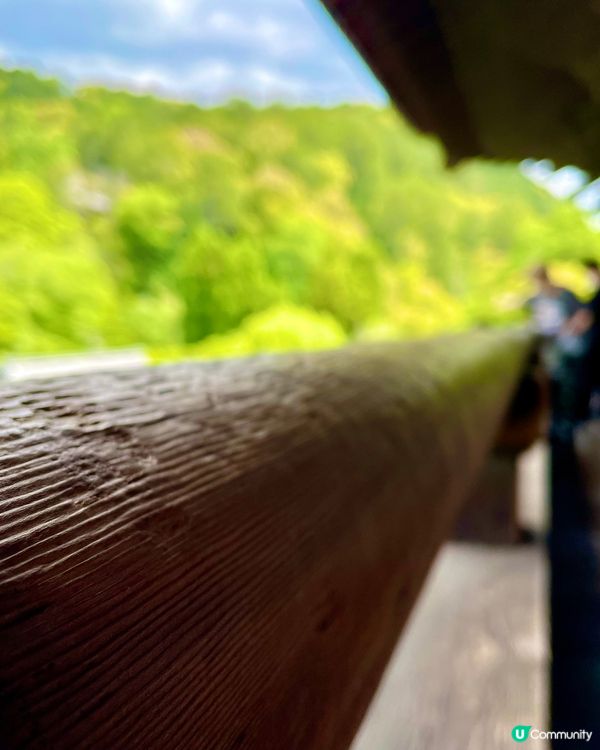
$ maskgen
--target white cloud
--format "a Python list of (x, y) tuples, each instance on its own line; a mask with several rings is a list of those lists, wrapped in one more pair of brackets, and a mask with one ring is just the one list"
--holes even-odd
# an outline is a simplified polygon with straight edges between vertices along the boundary
[[(112, 30), (115, 37), (127, 42), (150, 47), (175, 42), (212, 42), (231, 43), (257, 50), (262, 54), (281, 57), (309, 52), (314, 46), (312, 18), (308, 16), (308, 28), (296, 28), (284, 19), (274, 17), (278, 12), (272, 8), (247, 7), (241, 12), (234, 12), (220, 6), (214, 7), (214, 1), (202, 2), (198, 0), (145, 0), (120, 6), (126, 11), (114, 25)], [(307, 17), (302, 14), (305, 22)]]
[(44, 57), (43, 66), (49, 72), (63, 77), (75, 84), (99, 84), (114, 88), (123, 88), (141, 93), (151, 93), (172, 98), (190, 99), (206, 104), (220, 103), (235, 97), (244, 97), (260, 104), (283, 100), (299, 102), (308, 94), (309, 88), (303, 80), (282, 73), (273, 67), (236, 65), (219, 59), (207, 59), (198, 61), (182, 70), (173, 70), (162, 64), (138, 64), (103, 55), (59, 54), (49, 54)]
[(260, 66), (255, 66), (246, 71), (246, 77), (248, 82), (258, 95), (260, 93), (268, 99), (276, 99), (280, 98), (297, 99), (301, 97), (307, 93), (307, 83), (291, 75), (286, 75), (275, 69), (270, 69)]
[(200, 94), (205, 92), (209, 95), (215, 95), (223, 85), (233, 78), (233, 72), (230, 65), (220, 60), (205, 60), (184, 71), (174, 71), (161, 64), (140, 64), (105, 55), (64, 54), (49, 54), (44, 57), (44, 66), (49, 70), (66, 77), (74, 83), (96, 83), (112, 86), (125, 87), (138, 92), (152, 92), (164, 95), (173, 95)]
[(164, 20), (178, 22), (190, 16), (197, 5), (193, 0), (150, 0), (150, 4), (155, 6), (158, 11), (162, 16)]
[[(317, 0), (192, 0), (86, 0), (90, 9), (90, 23), (84, 22), (81, 15), (62, 7), (60, 24), (49, 28), (43, 44), (31, 40), (23, 30), (21, 39), (15, 36), (8, 51), (0, 49), (0, 60), (17, 66), (32, 68), (63, 77), (75, 84), (93, 83), (190, 100), (203, 104), (219, 103), (233, 97), (246, 98), (263, 105), (273, 101), (336, 103), (342, 101), (382, 101), (382, 96), (364, 76), (357, 75), (340, 46), (330, 45), (328, 38), (306, 5)], [(80, 0), (43, 0), (50, 5), (68, 5), (81, 10)], [(71, 31), (72, 41), (65, 43), (64, 28)], [(42, 0), (21, 0), (25, 4)]]
[(116, 20), (111, 31), (116, 38), (145, 45), (154, 44), (161, 41), (183, 38), (194, 28), (201, 5), (200, 0), (109, 0), (113, 6)]
[(268, 54), (279, 56), (309, 51), (313, 45), (312, 35), (299, 33), (286, 24), (265, 15), (255, 18), (249, 23), (247, 19), (233, 13), (221, 10), (207, 14), (204, 26), (197, 30), (197, 38), (205, 38), (210, 37), (232, 42), (244, 43), (257, 47)]
[(121, 10), (125, 9), (128, 13), (134, 12), (138, 17), (146, 20), (150, 19), (159, 24), (180, 24), (185, 20), (191, 18), (200, 7), (202, 3), (201, 0), (112, 0), (112, 4), (116, 10)]

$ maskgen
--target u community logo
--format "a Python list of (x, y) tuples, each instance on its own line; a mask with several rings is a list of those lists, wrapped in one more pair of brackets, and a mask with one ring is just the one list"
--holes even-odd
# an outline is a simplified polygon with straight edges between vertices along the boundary
[(515, 742), (524, 742), (528, 739), (530, 732), (532, 726), (522, 725), (516, 725), (512, 730), (511, 736)]
[(582, 740), (586, 742), (590, 742), (593, 732), (582, 729), (573, 731), (544, 731), (536, 728), (532, 729), (532, 725), (517, 725), (512, 728), (511, 734), (512, 738), (515, 742), (522, 743), (529, 740)]

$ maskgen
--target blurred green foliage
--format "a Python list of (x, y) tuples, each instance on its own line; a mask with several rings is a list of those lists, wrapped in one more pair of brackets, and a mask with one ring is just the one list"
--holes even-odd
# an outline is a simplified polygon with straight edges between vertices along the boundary
[(223, 334), (212, 334), (196, 344), (156, 348), (150, 351), (151, 359), (157, 363), (187, 358), (201, 358), (206, 359), (248, 355), (258, 352), (271, 353), (298, 350), (315, 350), (339, 347), (347, 342), (347, 335), (340, 323), (332, 315), (296, 306), (283, 304), (274, 306), (263, 311), (247, 316), (238, 328)]
[(536, 261), (557, 262), (569, 281), (578, 282), (566, 260), (600, 256), (600, 237), (573, 204), (555, 199), (526, 179), (515, 165), (472, 162), (448, 172), (436, 142), (416, 134), (390, 109), (346, 105), (330, 109), (270, 107), (259, 109), (239, 101), (211, 109), (97, 88), (68, 91), (58, 82), (19, 71), (0, 71), (0, 353), (52, 352), (142, 343), (150, 348), (157, 361), (185, 356), (206, 357), (337, 346), (347, 341), (423, 335), (475, 326), (503, 324), (518, 319), (528, 290), (524, 271)]

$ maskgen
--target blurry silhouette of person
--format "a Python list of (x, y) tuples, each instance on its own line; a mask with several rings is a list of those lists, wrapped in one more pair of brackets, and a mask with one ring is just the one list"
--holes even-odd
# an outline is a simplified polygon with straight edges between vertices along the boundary
[(573, 427), (588, 416), (589, 392), (585, 375), (587, 371), (590, 334), (591, 314), (570, 290), (554, 284), (546, 266), (540, 265), (533, 269), (531, 276), (537, 287), (537, 293), (526, 303), (532, 315), (535, 330), (541, 337), (541, 357), (550, 378), (552, 407), (552, 429), (555, 434), (560, 433), (567, 437), (571, 434)]
[(582, 305), (574, 294), (566, 288), (558, 286), (551, 280), (547, 266), (539, 265), (532, 270), (531, 277), (537, 288), (537, 293), (527, 301), (527, 306), (531, 312), (536, 332), (541, 336), (544, 350), (544, 360), (550, 372), (554, 369), (562, 351), (575, 347), (576, 342), (572, 341), (569, 323), (576, 314), (582, 309)]

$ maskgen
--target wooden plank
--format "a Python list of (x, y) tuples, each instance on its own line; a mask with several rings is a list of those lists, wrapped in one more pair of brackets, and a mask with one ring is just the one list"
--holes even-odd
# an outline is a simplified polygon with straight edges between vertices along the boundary
[[(384, 679), (351, 750), (468, 750), (500, 750), (512, 746), (511, 729), (517, 724), (531, 725), (543, 730), (551, 729), (547, 715), (549, 674), (546, 564), (542, 547), (499, 548), (458, 543), (446, 545), (436, 562), (424, 591), (391, 660)], [(541, 739), (535, 746), (548, 746)]]
[(406, 345), (362, 347), (312, 355), (161, 368), (3, 387), (0, 396), (0, 743), (3, 748), (219, 749), (268, 748), (335, 750), (348, 747), (438, 547), (450, 531), (464, 497), (492, 443), (528, 353), (530, 340), (517, 331), (480, 333)]

